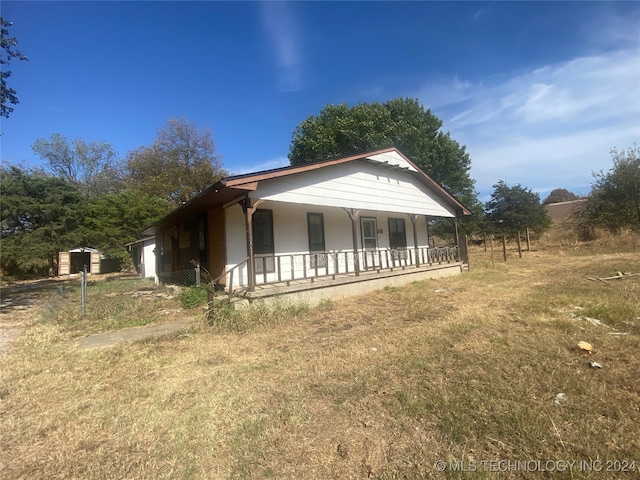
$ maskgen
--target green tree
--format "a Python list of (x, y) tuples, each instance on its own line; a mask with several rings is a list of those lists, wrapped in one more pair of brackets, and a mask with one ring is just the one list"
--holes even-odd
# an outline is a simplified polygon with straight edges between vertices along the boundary
[(124, 244), (136, 240), (137, 236), (142, 230), (155, 222), (169, 211), (169, 202), (163, 199), (132, 191), (125, 190), (120, 192), (98, 196), (89, 200), (86, 209), (86, 213), (82, 227), (88, 245), (97, 248), (113, 257), (121, 257), (125, 255)]
[(559, 188), (551, 191), (549, 195), (543, 200), (543, 204), (546, 205), (550, 204), (570, 201), (577, 200), (581, 197), (565, 189)]
[(4, 66), (10, 64), (12, 57), (22, 61), (28, 60), (27, 57), (15, 48), (18, 43), (15, 38), (9, 36), (9, 28), (13, 24), (0, 16), (0, 64), (2, 68), (0, 72), (0, 116), (8, 118), (11, 113), (15, 109), (8, 104), (15, 105), (19, 103), (15, 89), (9, 87), (6, 80), (11, 76), (11, 72)]
[(84, 140), (77, 138), (70, 142), (61, 134), (55, 133), (48, 139), (37, 139), (32, 146), (33, 151), (48, 162), (50, 171), (79, 187), (88, 196), (98, 195), (116, 191), (122, 187), (119, 161), (116, 153), (108, 142), (94, 142), (88, 143)]
[(551, 220), (543, 204), (541, 204), (539, 194), (519, 185), (510, 188), (504, 181), (500, 180), (494, 187), (494, 191), (485, 206), (485, 218), (487, 226), (493, 233), (514, 234), (527, 228), (533, 229), (537, 233), (542, 233), (551, 226)]
[(636, 231), (640, 230), (640, 147), (633, 146), (624, 151), (614, 148), (610, 151), (613, 167), (607, 172), (601, 171), (594, 173), (594, 182), (582, 214), (583, 219), (592, 227), (599, 226), (618, 233), (622, 228), (630, 228)]
[(127, 183), (131, 189), (148, 195), (159, 196), (170, 201), (175, 205), (181, 205), (227, 174), (221, 166), (220, 157), (216, 152), (214, 141), (211, 132), (206, 129), (199, 131), (193, 122), (182, 119), (170, 119), (164, 128), (159, 130), (157, 140), (149, 147), (142, 147), (128, 154), (126, 165), (126, 175)]
[[(480, 214), (482, 209), (474, 188), (474, 181), (470, 176), (471, 159), (465, 147), (458, 144), (449, 134), (441, 131), (442, 121), (419, 104), (418, 100), (397, 98), (383, 103), (361, 103), (352, 107), (345, 105), (327, 105), (318, 116), (311, 116), (299, 124), (293, 133), (289, 156), (290, 164), (296, 165), (383, 148), (394, 146), (410, 158), (426, 173), (444, 187), (471, 210)], [(469, 224), (467, 230), (474, 228)]]
[(18, 166), (10, 165), (0, 167), (1, 193), (0, 197), (1, 209), (0, 237), (2, 242), (1, 264), (3, 273), (11, 275), (42, 275), (55, 270), (59, 251), (65, 251), (80, 243), (82, 239), (78, 228), (82, 220), (83, 210), (80, 193), (74, 185), (61, 178), (48, 175), (41, 170), (26, 170)]

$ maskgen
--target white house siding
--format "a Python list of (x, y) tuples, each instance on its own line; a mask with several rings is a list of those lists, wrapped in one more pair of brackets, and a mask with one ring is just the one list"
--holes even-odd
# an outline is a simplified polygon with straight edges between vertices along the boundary
[(440, 217), (455, 217), (454, 211), (442, 201), (422, 183), (406, 171), (365, 162), (354, 161), (327, 168), (321, 168), (273, 179), (261, 181), (256, 191), (250, 193), (251, 198), (299, 204), (362, 209), (376, 211), (419, 214)]
[(145, 278), (154, 278), (157, 283), (156, 268), (155, 245), (155, 239), (144, 240), (144, 244), (142, 254), (142, 259), (143, 271), (142, 273)]
[(400, 155), (396, 151), (392, 151), (369, 156), (368, 159), (391, 165), (398, 166), (402, 168), (406, 168), (412, 171), (416, 172), (418, 170), (415, 168)]
[[(248, 255), (246, 244), (246, 235), (245, 218), (244, 213), (240, 204), (236, 204), (225, 209), (225, 225), (226, 247), (226, 271), (241, 263)], [(234, 270), (233, 285), (247, 284), (247, 269), (246, 264)]]
[[(323, 213), (325, 236), (325, 250), (337, 256), (339, 270), (344, 272), (347, 261), (352, 265), (353, 259), (353, 243), (351, 219), (344, 209), (317, 205), (309, 205), (264, 201), (259, 204), (258, 209), (270, 209), (273, 213), (274, 242), (275, 254), (281, 256), (281, 280), (291, 280), (291, 260), (296, 278), (303, 277), (302, 257), (298, 256), (291, 258), (285, 256), (308, 253), (307, 213)], [(227, 208), (226, 214), (227, 270), (236, 266), (247, 257), (245, 221), (244, 214), (240, 205), (235, 205)], [(406, 213), (360, 210), (360, 217), (372, 217), (376, 219), (378, 229), (383, 230), (378, 235), (378, 249), (389, 249), (389, 235), (388, 218), (401, 218), (405, 220), (407, 248), (414, 248), (413, 224)], [(427, 237), (426, 218), (422, 215), (417, 219), (418, 233), (418, 247), (427, 247)], [(234, 270), (233, 285), (247, 285), (247, 269), (245, 265)], [(360, 227), (360, 220), (357, 220), (358, 250), (362, 249), (362, 241)], [(277, 281), (278, 277), (276, 272), (267, 274), (267, 282)], [(257, 284), (263, 283), (265, 277), (258, 273)], [(335, 267), (334, 260), (330, 258), (330, 272)], [(320, 275), (326, 272), (323, 268), (319, 268)], [(307, 271), (311, 274), (310, 266), (307, 262)]]

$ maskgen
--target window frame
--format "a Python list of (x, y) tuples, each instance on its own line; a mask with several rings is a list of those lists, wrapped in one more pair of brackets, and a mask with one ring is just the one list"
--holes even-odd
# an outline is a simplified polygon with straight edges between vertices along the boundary
[[(275, 247), (273, 221), (273, 211), (270, 209), (256, 209), (252, 216), (253, 246), (253, 251), (255, 259), (255, 273), (258, 274), (275, 272)], [(260, 232), (260, 228), (256, 228), (259, 222), (265, 222), (267, 229), (268, 243), (263, 243), (265, 235), (256, 236), (256, 232)]]
[[(406, 222), (404, 218), (392, 217), (388, 217), (389, 239), (389, 243), (390, 249), (401, 250), (407, 250), (407, 235)], [(398, 234), (403, 236), (401, 243), (396, 241)], [(399, 225), (403, 225), (400, 232), (397, 227)]]
[[(377, 225), (377, 217), (360, 217), (361, 234), (362, 248), (365, 250), (377, 250), (378, 246)], [(373, 222), (373, 237), (365, 237), (365, 228), (364, 226), (365, 222)], [(373, 239), (375, 243), (374, 247), (370, 246), (367, 246), (367, 240), (370, 240)]]
[[(315, 212), (307, 212), (307, 222), (308, 244), (310, 260), (310, 268), (323, 267), (327, 266), (326, 244), (324, 222), (324, 214)], [(312, 230), (313, 226), (311, 220), (312, 218), (319, 219), (319, 233), (321, 237), (321, 242), (313, 242), (312, 238), (314, 234)], [(322, 246), (320, 249), (314, 247)]]

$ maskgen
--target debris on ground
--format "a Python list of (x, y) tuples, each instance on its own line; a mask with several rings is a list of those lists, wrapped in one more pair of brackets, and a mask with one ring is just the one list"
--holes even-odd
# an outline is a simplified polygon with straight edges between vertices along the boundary
[(604, 324), (603, 322), (598, 319), (587, 317), (583, 317), (578, 317), (594, 325), (599, 326), (603, 326), (607, 328), (615, 330), (616, 329), (614, 329), (608, 325)]
[(578, 344), (578, 348), (587, 352), (590, 354), (592, 353), (593, 349), (592, 345), (589, 343), (584, 341), (580, 341)]
[(590, 364), (589, 364), (592, 368), (601, 369), (604, 367), (599, 363), (597, 362), (590, 362)]
[(567, 395), (566, 394), (561, 392), (556, 395), (554, 401), (557, 405), (560, 405), (564, 403), (567, 399)]
[(600, 281), (604, 283), (609, 283), (609, 280), (613, 280), (626, 279), (631, 277), (640, 275), (640, 273), (636, 273), (624, 272), (618, 271), (615, 276), (607, 277), (586, 277), (590, 280), (595, 281)]
[[(572, 313), (571, 316), (572, 319), (583, 320), (588, 322), (595, 326), (602, 326), (613, 331), (608, 333), (611, 335), (622, 335), (627, 334), (619, 332), (616, 328), (610, 326), (602, 322), (601, 320), (594, 318), (583, 316), (579, 316)], [(628, 324), (628, 322), (623, 322)], [(629, 326), (634, 326), (633, 324)]]

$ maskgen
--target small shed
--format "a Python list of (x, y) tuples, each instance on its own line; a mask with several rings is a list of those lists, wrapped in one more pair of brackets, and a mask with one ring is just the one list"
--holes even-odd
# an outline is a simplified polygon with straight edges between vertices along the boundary
[(65, 252), (59, 252), (58, 267), (58, 275), (61, 276), (75, 274), (82, 272), (85, 266), (87, 267), (87, 272), (94, 274), (107, 273), (118, 271), (120, 267), (118, 261), (114, 259), (110, 259), (100, 251), (96, 249), (88, 247), (78, 247)]

